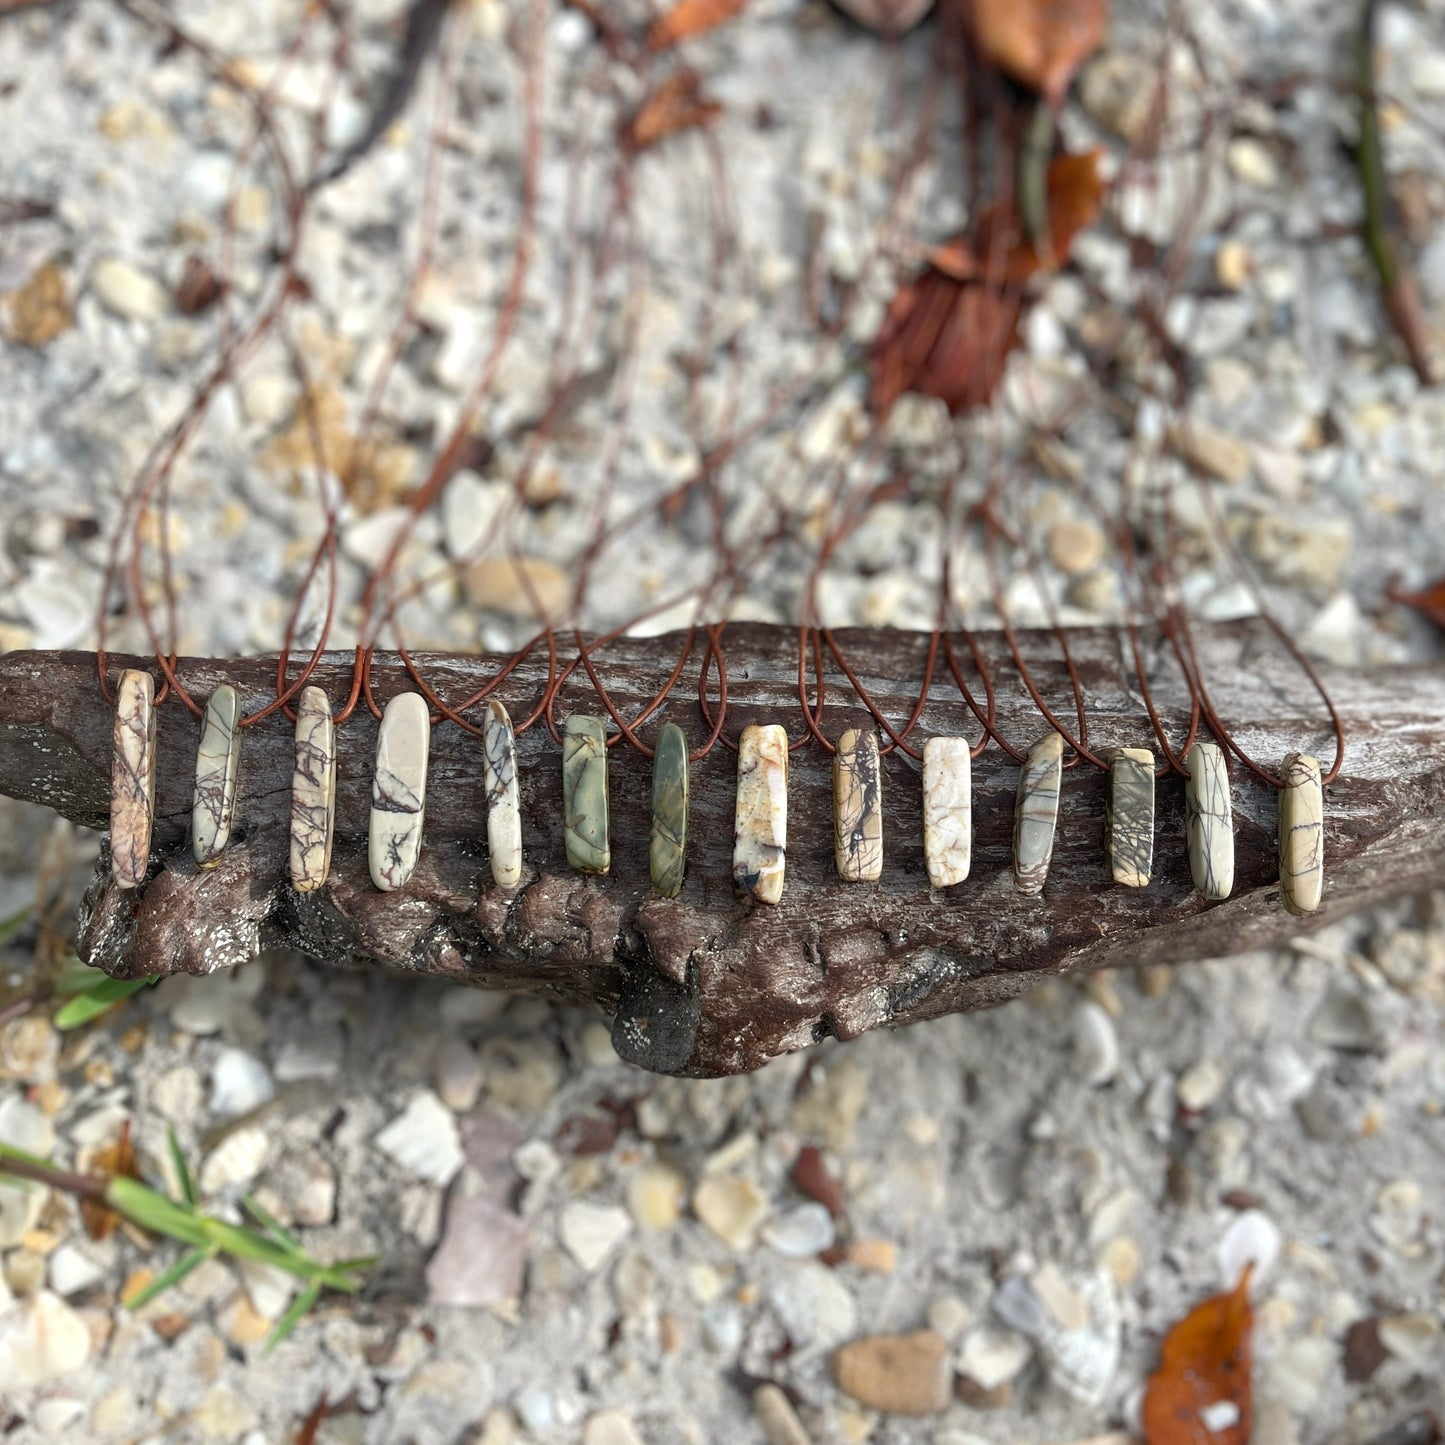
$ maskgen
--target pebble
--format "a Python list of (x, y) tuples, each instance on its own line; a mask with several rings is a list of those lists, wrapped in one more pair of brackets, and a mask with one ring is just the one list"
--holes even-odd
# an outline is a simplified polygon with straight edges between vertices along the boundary
[(1105, 538), (1098, 526), (1089, 521), (1066, 519), (1055, 523), (1050, 530), (1048, 541), (1050, 559), (1061, 572), (1070, 577), (1092, 572), (1103, 559), (1105, 551)]
[(1339, 1367), (1338, 1346), (1331, 1338), (1302, 1338), (1287, 1343), (1264, 1362), (1262, 1392), (1298, 1414), (1308, 1417), (1316, 1410), (1325, 1381)]
[(1413, 1368), (1419, 1368), (1438, 1352), (1442, 1341), (1442, 1327), (1440, 1319), (1436, 1315), (1420, 1312), (1412, 1312), (1382, 1317), (1378, 1322), (1378, 1337), (1390, 1354)]
[(299, 1288), (299, 1283), (295, 1276), (273, 1265), (260, 1261), (242, 1258), (236, 1261), (236, 1269), (251, 1305), (257, 1315), (268, 1321), (275, 1321), (280, 1317)]
[(1256, 1292), (1271, 1273), (1278, 1259), (1282, 1244), (1280, 1231), (1270, 1218), (1260, 1210), (1246, 1210), (1233, 1220), (1221, 1238), (1217, 1250), (1221, 1288), (1227, 1290), (1236, 1287), (1246, 1265), (1252, 1263), (1251, 1290)]
[(35, 1408), (34, 1418), (42, 1433), (52, 1438), (67, 1439), (78, 1438), (73, 1434), (86, 1414), (86, 1405), (80, 1400), (67, 1397), (51, 1397), (40, 1402)]
[(558, 1412), (555, 1397), (541, 1385), (529, 1385), (520, 1390), (513, 1398), (513, 1406), (525, 1429), (535, 1436), (543, 1436), (557, 1425)]
[(552, 562), (536, 557), (489, 556), (478, 559), (467, 568), (464, 583), (468, 599), (474, 607), (522, 620), (530, 620), (542, 617), (555, 621), (565, 618), (572, 588), (568, 573)]
[(710, 1174), (702, 1180), (694, 1191), (692, 1205), (695, 1216), (734, 1252), (743, 1253), (754, 1248), (761, 1226), (770, 1213), (770, 1202), (756, 1184), (746, 1177)]
[(1234, 176), (1245, 184), (1264, 189), (1272, 189), (1279, 184), (1279, 169), (1273, 153), (1265, 144), (1253, 137), (1241, 136), (1230, 141), (1226, 153), (1227, 163)]
[(1364, 996), (1346, 988), (1331, 987), (1311, 1018), (1308, 1027), (1308, 1035), (1316, 1043), (1341, 1051), (1373, 1051), (1379, 1047), (1381, 1040), (1371, 1006)]
[(91, 1348), (91, 1336), (82, 1318), (54, 1293), (42, 1289), (0, 1315), (0, 1396), (64, 1377), (79, 1369), (88, 1359)]
[(257, 1416), (252, 1406), (238, 1394), (225, 1385), (216, 1385), (207, 1391), (189, 1418), (190, 1426), (202, 1435), (220, 1440), (233, 1441), (257, 1424)]
[(428, 1300), (430, 1304), (478, 1308), (520, 1298), (529, 1233), (523, 1221), (489, 1193), (487, 1182), (472, 1168), (465, 1169), (449, 1194), (441, 1239), (427, 1267)]
[(146, 322), (157, 320), (169, 309), (169, 296), (164, 286), (152, 275), (116, 258), (106, 258), (97, 263), (91, 275), (91, 288), (102, 305), (113, 314), (123, 319)]
[(884, 1335), (865, 1337), (842, 1346), (834, 1356), (835, 1377), (841, 1390), (864, 1406), (887, 1413), (918, 1416), (941, 1413), (950, 1403), (952, 1395), (952, 1373), (947, 1342), (932, 1330), (926, 1329), (902, 1335)]
[(227, 1047), (218, 1052), (212, 1067), (209, 1107), (212, 1114), (224, 1119), (237, 1117), (248, 1113), (270, 1100), (275, 1095), (275, 1087), (268, 1070), (262, 1061), (244, 1050)]
[(105, 1278), (106, 1271), (78, 1246), (64, 1242), (49, 1255), (47, 1272), (50, 1288), (57, 1296), (68, 1297), (93, 1287)]
[(833, 1219), (828, 1209), (819, 1203), (810, 1201), (796, 1206), (769, 1221), (762, 1230), (762, 1241), (781, 1254), (791, 1258), (805, 1258), (817, 1255), (833, 1245), (836, 1235)]
[(227, 1135), (203, 1160), (198, 1177), (199, 1188), (206, 1194), (215, 1194), (237, 1189), (254, 1179), (264, 1164), (269, 1148), (269, 1137), (261, 1125), (249, 1125), (237, 1129)]
[(54, 1147), (55, 1139), (54, 1129), (43, 1111), (17, 1093), (12, 1093), (0, 1100), (0, 1141), (33, 1155), (48, 1156)]
[(857, 1304), (852, 1294), (833, 1271), (818, 1263), (808, 1261), (780, 1266), (765, 1285), (767, 1301), (793, 1344), (795, 1360), (810, 1358), (825, 1353), (853, 1335), (857, 1322)]
[(664, 1230), (672, 1228), (678, 1220), (682, 1202), (686, 1194), (686, 1181), (683, 1175), (665, 1163), (653, 1162), (641, 1167), (630, 1179), (628, 1189), (628, 1203), (632, 1217), (639, 1227), (646, 1230)]
[(11, 333), (15, 341), (22, 345), (37, 347), (46, 345), (69, 328), (74, 320), (63, 272), (55, 264), (47, 263), (40, 266), (23, 286), (11, 296)]
[(1239, 485), (1245, 481), (1251, 471), (1251, 456), (1248, 446), (1209, 423), (1191, 417), (1171, 424), (1168, 431), (1170, 442), (1180, 455), (1209, 476), (1231, 485)]
[(811, 1445), (811, 1440), (785, 1392), (777, 1384), (765, 1383), (754, 1389), (751, 1399), (752, 1409), (763, 1431), (766, 1445)]
[(715, 1304), (703, 1311), (701, 1329), (704, 1342), (711, 1351), (726, 1358), (735, 1356), (741, 1344), (743, 1335), (743, 1319), (739, 1310), (730, 1304)]
[(481, 1047), (480, 1056), (489, 1100), (524, 1114), (536, 1114), (542, 1110), (560, 1087), (565, 1071), (561, 1057), (555, 1047), (541, 1039), (492, 1037)]
[(60, 1046), (60, 1034), (42, 1012), (32, 1012), (13, 1021), (0, 1031), (0, 1079), (20, 1080), (32, 1085), (54, 1079)]
[(512, 494), (511, 486), (503, 482), (485, 480), (472, 471), (464, 470), (458, 472), (448, 483), (442, 498), (442, 533), (446, 550), (454, 560), (464, 560), (476, 554), (492, 536)]
[(1073, 1019), (1074, 1051), (1079, 1074), (1088, 1085), (1100, 1087), (1112, 1081), (1118, 1072), (1120, 1053), (1116, 1027), (1105, 1009), (1091, 999), (1085, 999), (1076, 1006)]
[(174, 1025), (184, 1032), (204, 1037), (230, 1028), (265, 987), (266, 973), (264, 965), (257, 962), (202, 977), (178, 977), (166, 981), (159, 988)]
[(631, 1231), (632, 1222), (627, 1212), (618, 1206), (597, 1205), (586, 1201), (572, 1201), (562, 1210), (558, 1226), (560, 1242), (584, 1272), (593, 1272), (604, 1262)]
[(926, 1314), (928, 1326), (952, 1344), (957, 1344), (964, 1332), (973, 1321), (973, 1312), (959, 1295), (947, 1294), (938, 1297), (930, 1302)]
[(849, 1242), (846, 1252), (847, 1262), (858, 1269), (880, 1274), (891, 1274), (896, 1269), (898, 1249), (895, 1243), (888, 1240), (872, 1238), (859, 1238)]
[(274, 1063), (274, 1076), (279, 1082), (288, 1083), (309, 1080), (326, 1080), (335, 1078), (340, 1073), (344, 1052), (344, 1043), (340, 1031), (333, 1028), (318, 1028), (299, 1039), (286, 1040), (277, 1050)]
[(438, 1052), (435, 1069), (437, 1094), (447, 1107), (458, 1113), (465, 1113), (473, 1107), (481, 1093), (484, 1077), (481, 1061), (476, 1052), (465, 1041), (455, 1037), (450, 1037), (444, 1040)]
[(1149, 119), (1153, 94), (1159, 79), (1154, 62), (1131, 52), (1112, 50), (1096, 56), (1083, 70), (1079, 83), (1080, 102), (1091, 119), (1131, 144), (1141, 139)]
[(375, 1136), (374, 1145), (405, 1171), (417, 1178), (442, 1186), (449, 1183), (462, 1166), (463, 1156), (460, 1138), (455, 1117), (432, 1090), (422, 1090), (411, 1099), (405, 1110)]
[(585, 1423), (582, 1436), (582, 1445), (644, 1445), (629, 1415), (619, 1409), (595, 1413)]
[(1209, 1109), (1218, 1098), (1227, 1080), (1223, 1066), (1213, 1059), (1203, 1059), (1193, 1065), (1181, 1075), (1176, 1085), (1176, 1095), (1181, 1106), (1190, 1113), (1201, 1113)]
[(991, 1390), (1012, 1382), (1024, 1368), (1032, 1352), (1029, 1342), (1023, 1335), (1011, 1330), (985, 1324), (973, 1327), (964, 1338), (957, 1359), (957, 1369), (984, 1390)]

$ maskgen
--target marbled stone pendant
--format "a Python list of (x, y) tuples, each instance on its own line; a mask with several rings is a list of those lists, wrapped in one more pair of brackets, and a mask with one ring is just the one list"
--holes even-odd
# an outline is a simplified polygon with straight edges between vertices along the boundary
[(684, 877), (689, 798), (689, 766), (687, 737), (675, 723), (667, 723), (660, 729), (654, 752), (652, 775), (652, 806), (649, 848), (649, 867), (653, 889), (660, 897), (673, 898), (680, 892)]
[(139, 669), (122, 671), (117, 687), (113, 739), (110, 829), (112, 867), (118, 888), (135, 888), (144, 881), (148, 866), (154, 813), (156, 724), (152, 675)]
[(593, 874), (607, 874), (610, 868), (608, 771), (605, 728), (601, 718), (574, 714), (564, 722), (562, 763), (565, 848), (569, 864), (578, 871)]
[(1189, 775), (1186, 785), (1186, 807), (1189, 856), (1194, 887), (1208, 900), (1226, 899), (1232, 891), (1234, 878), (1234, 840), (1230, 784), (1225, 755), (1218, 745), (1211, 743), (1195, 743), (1186, 754), (1185, 762)]
[(1014, 838), (1014, 874), (1016, 890), (1025, 895), (1038, 895), (1044, 887), (1054, 846), (1062, 773), (1063, 739), (1057, 732), (1051, 732), (1032, 747), (1021, 770), (1017, 796)]
[(751, 725), (743, 729), (739, 744), (733, 873), (736, 889), (759, 902), (777, 904), (782, 897), (786, 857), (788, 758), (787, 732), (781, 725)]
[(500, 701), (490, 700), (483, 727), (483, 770), (487, 809), (488, 852), (495, 884), (505, 890), (515, 889), (521, 881), (522, 863), (521, 820), (514, 731), (508, 712)]
[(880, 755), (876, 732), (849, 728), (839, 738), (833, 762), (833, 780), (836, 866), (840, 877), (846, 881), (877, 881), (881, 876), (883, 856)]
[(212, 693), (205, 710), (201, 740), (198, 749), (193, 800), (192, 827), (193, 856), (201, 869), (216, 868), (229, 841), (234, 817), (240, 741), (238, 726), (240, 714), (239, 697), (232, 685), (222, 683)]
[(1286, 757), (1282, 775), (1285, 787), (1280, 791), (1278, 833), (1282, 896), (1287, 909), (1291, 914), (1306, 915), (1316, 910), (1321, 902), (1323, 883), (1323, 798), (1320, 763), (1310, 755), (1292, 753)]
[(368, 856), (372, 881), (382, 892), (403, 888), (413, 873), (421, 852), (429, 755), (430, 719), (427, 704), (419, 693), (402, 693), (392, 698), (385, 707), (378, 733), (370, 819)]
[(1149, 749), (1123, 748), (1115, 751), (1110, 761), (1106, 827), (1106, 845), (1113, 881), (1121, 886), (1139, 888), (1147, 886), (1152, 870), (1155, 804), (1155, 757)]
[(329, 874), (334, 831), (336, 764), (335, 733), (328, 695), (320, 687), (308, 686), (301, 691), (296, 706), (289, 861), (291, 883), (299, 891), (313, 891), (324, 885)]
[(923, 839), (926, 865), (931, 888), (948, 888), (967, 879), (971, 865), (971, 751), (966, 739), (951, 737), (932, 737), (924, 745), (922, 771), (923, 807)]

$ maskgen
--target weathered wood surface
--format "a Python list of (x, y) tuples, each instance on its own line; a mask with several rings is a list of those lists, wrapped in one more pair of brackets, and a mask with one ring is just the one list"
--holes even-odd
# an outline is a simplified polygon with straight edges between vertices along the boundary
[[(778, 907), (751, 907), (734, 896), (731, 859), (736, 756), (719, 747), (693, 768), (688, 875), (677, 900), (654, 899), (648, 883), (650, 764), (624, 745), (612, 752), (612, 874), (584, 877), (565, 866), (559, 749), (541, 725), (517, 738), (526, 853), (522, 887), (509, 897), (494, 886), (486, 860), (481, 741), (448, 724), (435, 729), (423, 859), (406, 889), (383, 895), (368, 880), (366, 834), (377, 725), (363, 709), (339, 730), (338, 832), (330, 884), (300, 895), (287, 882), (293, 728), (280, 714), (244, 731), (235, 839), (215, 871), (198, 871), (186, 841), (199, 721), (173, 700), (160, 709), (155, 849), (146, 886), (126, 893), (101, 869), (85, 903), (78, 942), (83, 958), (116, 976), (223, 969), (279, 944), (340, 964), (370, 963), (596, 1005), (614, 1016), (614, 1037), (623, 1055), (655, 1070), (711, 1076), (745, 1070), (817, 1040), (1005, 1002), (1048, 973), (1229, 954), (1271, 942), (1394, 894), (1445, 885), (1445, 677), (1435, 668), (1328, 677), (1349, 726), (1350, 748), (1342, 777), (1327, 790), (1325, 903), (1310, 921), (1290, 917), (1279, 902), (1275, 791), (1234, 768), (1237, 879), (1233, 898), (1209, 905), (1190, 886), (1182, 780), (1160, 781), (1153, 879), (1143, 890), (1113, 888), (1104, 851), (1106, 776), (1085, 765), (1065, 772), (1058, 841), (1043, 897), (1020, 898), (1009, 869), (1017, 766), (993, 746), (974, 765), (975, 845), (970, 879), (945, 893), (930, 892), (923, 860), (919, 772), (898, 752), (884, 759), (885, 859), (879, 884), (841, 882), (834, 867), (831, 760), (813, 745), (792, 754), (787, 889)], [(91, 828), (107, 825), (112, 720), (88, 654), (15, 653), (0, 659), (0, 792), (44, 804)], [(1333, 756), (1319, 701), (1256, 628), (1243, 624), (1201, 631), (1199, 647), (1216, 706), (1252, 754), (1276, 768), (1295, 749)], [(730, 737), (750, 722), (779, 721), (801, 736), (793, 630), (741, 625), (727, 629)], [(1146, 715), (1113, 632), (1070, 634), (1087, 692), (1092, 746), (1154, 745)], [(912, 709), (927, 640), (911, 633), (841, 633), (849, 659), (887, 716), (902, 720)], [(666, 676), (682, 642), (674, 637), (615, 642), (596, 661), (620, 710), (635, 712)], [(229, 679), (252, 711), (271, 697), (274, 662), (182, 661), (180, 673), (199, 698)], [(1027, 746), (1044, 727), (996, 638), (982, 638), (999, 686), (999, 728)], [(1068, 687), (1055, 642), (1046, 634), (1023, 634), (1020, 643), (1046, 698), (1067, 718)], [(483, 659), (431, 656), (419, 660), (442, 697), (465, 697), (495, 670)], [(979, 730), (945, 673), (937, 683), (918, 736)], [(699, 745), (707, 734), (695, 701), (696, 656), (677, 691), (643, 734), (672, 719)], [(1173, 663), (1161, 654), (1151, 686), (1177, 746), (1188, 706)], [(509, 676), (500, 692), (514, 718), (525, 718), (546, 686), (544, 656)], [(824, 726), (830, 736), (867, 719), (842, 678), (830, 675)], [(339, 707), (350, 680), (351, 656), (328, 658), (314, 676)], [(559, 697), (557, 715), (599, 709), (581, 670)], [(406, 684), (396, 660), (377, 656), (373, 679), (381, 702)]]

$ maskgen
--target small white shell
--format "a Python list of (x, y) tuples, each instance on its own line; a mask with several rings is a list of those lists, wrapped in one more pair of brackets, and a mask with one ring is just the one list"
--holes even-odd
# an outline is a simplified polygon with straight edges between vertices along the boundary
[(231, 1133), (208, 1154), (202, 1164), (198, 1181), (201, 1192), (205, 1194), (223, 1193), (250, 1182), (261, 1170), (269, 1148), (269, 1137), (260, 1125), (247, 1125)]

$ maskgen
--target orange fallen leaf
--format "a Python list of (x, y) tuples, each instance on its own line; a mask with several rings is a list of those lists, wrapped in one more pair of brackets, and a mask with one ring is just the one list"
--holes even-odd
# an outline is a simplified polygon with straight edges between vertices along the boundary
[(634, 151), (641, 151), (680, 131), (708, 124), (721, 113), (722, 106), (701, 97), (701, 79), (694, 71), (682, 70), (670, 76), (648, 96), (624, 125), (622, 132), (623, 144)]
[(675, 4), (654, 22), (648, 31), (645, 42), (646, 48), (652, 51), (667, 49), (730, 20), (747, 6), (748, 0), (676, 0)]
[[(1208, 1298), (1172, 1327), (1162, 1343), (1160, 1368), (1150, 1377), (1143, 1398), (1142, 1419), (1146, 1445), (1248, 1445), (1251, 1435), (1251, 1336), (1253, 1317), (1248, 1290), (1252, 1266), (1247, 1266), (1234, 1290)], [(1232, 1405), (1236, 1414), (1232, 1423), (1204, 1419), (1204, 1412), (1212, 1406)]]
[(983, 57), (1023, 84), (1043, 94), (1054, 107), (1059, 106), (1078, 67), (1102, 42), (1107, 26), (1107, 0), (973, 0), (967, 10), (975, 41)]
[[(90, 1172), (108, 1178), (123, 1177), (140, 1179), (128, 1120), (113, 1143), (98, 1150), (92, 1159)], [(82, 1197), (78, 1202), (83, 1222), (90, 1238), (103, 1241), (112, 1234), (121, 1220), (121, 1216), (98, 1199)]]

